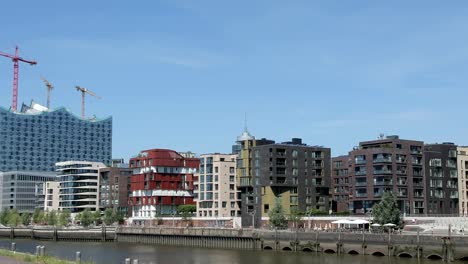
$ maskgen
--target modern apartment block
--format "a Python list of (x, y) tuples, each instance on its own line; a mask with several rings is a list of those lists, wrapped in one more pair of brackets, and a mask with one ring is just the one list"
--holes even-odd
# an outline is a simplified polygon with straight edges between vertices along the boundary
[(36, 209), (39, 209), (43, 211), (50, 211), (54, 210), (55, 211), (59, 210), (59, 190), (60, 182), (56, 181), (51, 181), (49, 182), (45, 182), (36, 184)]
[(194, 182), (194, 174), (198, 171), (200, 164), (199, 158), (186, 158), (175, 151), (166, 149), (152, 149), (139, 152), (138, 156), (130, 159), (130, 167), (133, 171), (131, 178), (131, 194), (129, 198), (129, 207), (131, 207), (132, 215), (133, 219), (142, 220), (151, 219), (158, 215), (171, 215), (175, 214), (179, 205), (190, 204), (195, 204), (193, 198)]
[(25, 212), (33, 212), (36, 206), (36, 184), (55, 180), (56, 176), (54, 172), (37, 172), (15, 171), (11, 171), (9, 172), (0, 172), (0, 208), (5, 209), (17, 209), (20, 213)]
[(385, 138), (381, 138), (377, 140), (362, 142), (353, 150), (349, 152), (349, 156), (350, 164), (348, 173), (350, 177), (350, 199), (349, 210), (355, 213), (366, 213), (370, 212), (374, 204), (380, 201), (384, 192), (389, 191), (396, 193), (398, 205), (402, 213), (411, 214), (426, 214), (425, 207), (425, 180), (423, 167), (424, 163), (423, 142), (419, 141), (407, 140), (399, 139), (399, 136), (388, 136)]
[(349, 207), (350, 187), (349, 164), (349, 156), (346, 155), (332, 158), (332, 178), (331, 182), (332, 196), (332, 207), (334, 212), (349, 212)]
[(102, 120), (92, 119), (83, 119), (74, 115), (64, 108), (61, 108), (51, 111), (33, 102), (30, 107), (23, 107), (21, 112), (14, 112), (0, 107), (0, 171), (55, 171), (55, 163), (70, 160), (82, 160), (102, 162), (110, 165), (112, 142), (112, 118)]
[(468, 147), (457, 147), (457, 156), (458, 178), (459, 200), (459, 216), (468, 216)]
[(128, 198), (131, 194), (130, 189), (130, 178), (133, 172), (133, 170), (129, 168), (115, 167), (108, 167), (104, 168), (99, 168), (99, 207), (103, 210), (107, 208), (111, 208), (115, 211), (119, 211), (124, 212), (127, 216), (128, 212)]
[(197, 206), (197, 216), (202, 217), (234, 217), (240, 215), (236, 179), (236, 161), (237, 155), (233, 154), (222, 154), (217, 153), (213, 154), (200, 155), (200, 168), (195, 181), (195, 198)]
[[(252, 156), (253, 147), (268, 144), (274, 144), (275, 142), (271, 140), (264, 139), (256, 140), (248, 131), (246, 127), (241, 136), (237, 137), (236, 143), (232, 148), (233, 154), (237, 154), (236, 177), (237, 187), (239, 192), (238, 201), (238, 205), (241, 211), (242, 221), (242, 226), (253, 226), (255, 215), (259, 216), (258, 208), (254, 208), (260, 194), (261, 193), (256, 193), (257, 189), (254, 189), (254, 177), (252, 173), (251, 154)], [(254, 225), (258, 227), (258, 223)]]
[(459, 211), (459, 203), (458, 199), (459, 195), (458, 182), (457, 157), (457, 146), (452, 143), (444, 143), (440, 144), (428, 144), (424, 146), (424, 152), (425, 160), (424, 164), (426, 180), (426, 192), (427, 214), (458, 215)]
[(100, 177), (99, 170), (106, 167), (103, 163), (99, 162), (79, 161), (68, 161), (64, 162), (60, 162), (56, 164), (56, 170), (58, 174), (59, 188), (59, 210), (69, 209), (71, 213), (78, 213), (88, 209), (95, 211), (99, 210), (99, 183)]
[(260, 217), (268, 217), (269, 211), (274, 207), (277, 200), (281, 201), (285, 214), (289, 214), (293, 210), (304, 212), (313, 209), (317, 209), (328, 213), (329, 209), (329, 192), (331, 177), (331, 149), (318, 146), (310, 146), (303, 144), (301, 139), (297, 138), (293, 138), (291, 142), (277, 143), (253, 147), (251, 162), (252, 162), (253, 173), (255, 180), (255, 193), (261, 194), (253, 201), (257, 215), (256, 219), (260, 221)]

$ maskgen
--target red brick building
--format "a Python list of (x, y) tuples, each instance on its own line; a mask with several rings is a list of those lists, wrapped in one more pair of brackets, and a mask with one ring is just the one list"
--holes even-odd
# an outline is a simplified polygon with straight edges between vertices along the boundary
[(152, 149), (140, 152), (138, 156), (130, 159), (130, 168), (134, 170), (131, 179), (131, 194), (129, 198), (129, 205), (133, 218), (142, 219), (151, 219), (158, 215), (171, 215), (175, 213), (179, 205), (190, 204), (195, 204), (193, 192), (194, 186), (194, 174), (198, 171), (200, 162), (198, 158), (188, 158), (175, 151), (166, 149)]

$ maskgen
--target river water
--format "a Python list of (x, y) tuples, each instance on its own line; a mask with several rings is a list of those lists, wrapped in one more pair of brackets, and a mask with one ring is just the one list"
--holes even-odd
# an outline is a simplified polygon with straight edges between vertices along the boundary
[[(46, 250), (46, 254), (53, 255), (65, 259), (74, 260), (76, 250), (82, 253), (82, 260), (89, 260), (93, 261), (97, 264), (113, 264), (124, 263), (126, 258), (138, 259), (140, 264), (209, 264), (213, 263), (220, 264), (307, 264), (313, 263), (322, 264), (419, 264), (434, 264), (438, 263), (443, 264), (443, 261), (409, 259), (405, 258), (350, 255), (338, 256), (334, 254), (322, 254), (316, 253), (294, 252), (250, 251), (180, 247), (123, 243), (76, 242), (63, 242), (43, 241), (24, 239), (17, 239), (13, 240), (5, 239), (0, 239), (0, 248), (9, 248), (12, 242), (16, 242), (17, 251), (34, 253), (37, 245), (44, 245)], [(467, 262), (451, 262), (461, 264)]]

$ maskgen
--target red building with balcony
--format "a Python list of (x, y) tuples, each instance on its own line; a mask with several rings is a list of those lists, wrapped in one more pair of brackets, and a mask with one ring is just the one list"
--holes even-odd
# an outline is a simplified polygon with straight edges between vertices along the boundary
[(166, 149), (152, 149), (139, 152), (138, 156), (130, 159), (130, 168), (134, 170), (131, 179), (131, 194), (129, 198), (129, 206), (131, 210), (133, 218), (144, 220), (153, 218), (158, 215), (171, 215), (175, 213), (179, 205), (194, 204), (193, 186), (194, 178), (194, 174), (198, 171), (200, 162), (198, 158), (191, 157), (187, 157), (175, 151)]

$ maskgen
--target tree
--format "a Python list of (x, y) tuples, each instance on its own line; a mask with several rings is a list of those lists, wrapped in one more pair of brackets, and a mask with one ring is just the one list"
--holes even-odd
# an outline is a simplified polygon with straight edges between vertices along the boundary
[(32, 217), (33, 223), (38, 224), (42, 221), (39, 217), (41, 212), (42, 211), (38, 208), (36, 208), (33, 213)]
[(329, 214), (325, 211), (319, 209), (314, 208), (310, 209), (307, 213), (308, 215), (313, 216), (325, 215)]
[(41, 211), (40, 210), (38, 217), (38, 222), (39, 224), (43, 224), (47, 219), (46, 220), (46, 216), (45, 212)]
[(269, 212), (270, 225), (275, 228), (283, 228), (286, 226), (287, 222), (284, 212), (282, 207), (280, 198), (276, 198), (275, 205)]
[(7, 225), (9, 220), (10, 212), (7, 208), (5, 208), (1, 211), (0, 216), (0, 223), (3, 225)]
[(92, 215), (92, 219), (96, 226), (97, 225), (100, 223), (101, 219), (101, 211), (99, 210), (97, 210), (93, 212)]
[(122, 224), (124, 222), (125, 218), (125, 214), (121, 211), (118, 211), (114, 212), (114, 221), (118, 223), (118, 224)]
[(392, 192), (384, 192), (382, 199), (379, 203), (374, 205), (372, 212), (373, 220), (377, 223), (383, 225), (389, 223), (395, 224), (398, 227), (402, 226), (402, 221), (400, 211), (398, 207), (395, 194)]
[(84, 227), (88, 227), (93, 222), (93, 218), (90, 209), (85, 209), (83, 212), (78, 215), (78, 219), (79, 219), (82, 226)]
[(18, 209), (14, 209), (10, 211), (8, 220), (8, 224), (11, 226), (16, 227), (21, 222), (21, 218), (17, 210)]
[(196, 210), (196, 206), (194, 205), (179, 205), (177, 209), (178, 213), (181, 215), (183, 220), (190, 220), (191, 217)]
[(296, 208), (292, 208), (289, 216), (288, 217), (288, 221), (290, 221), (293, 225), (294, 228), (297, 228), (302, 216), (303, 216), (303, 212), (300, 211)]
[(23, 213), (21, 216), (21, 221), (22, 225), (27, 226), (31, 223), (31, 214), (29, 213)]
[(114, 215), (115, 217), (114, 211), (110, 208), (106, 208), (104, 212), (103, 219), (104, 224), (107, 225), (112, 225), (115, 221)]
[(59, 226), (67, 226), (69, 222), (71, 214), (69, 210), (67, 209), (61, 211), (59, 216), (58, 223)]
[(47, 225), (55, 226), (57, 223), (57, 215), (55, 211), (56, 210), (53, 210), (48, 213), (47, 212), (46, 222), (47, 220)]

